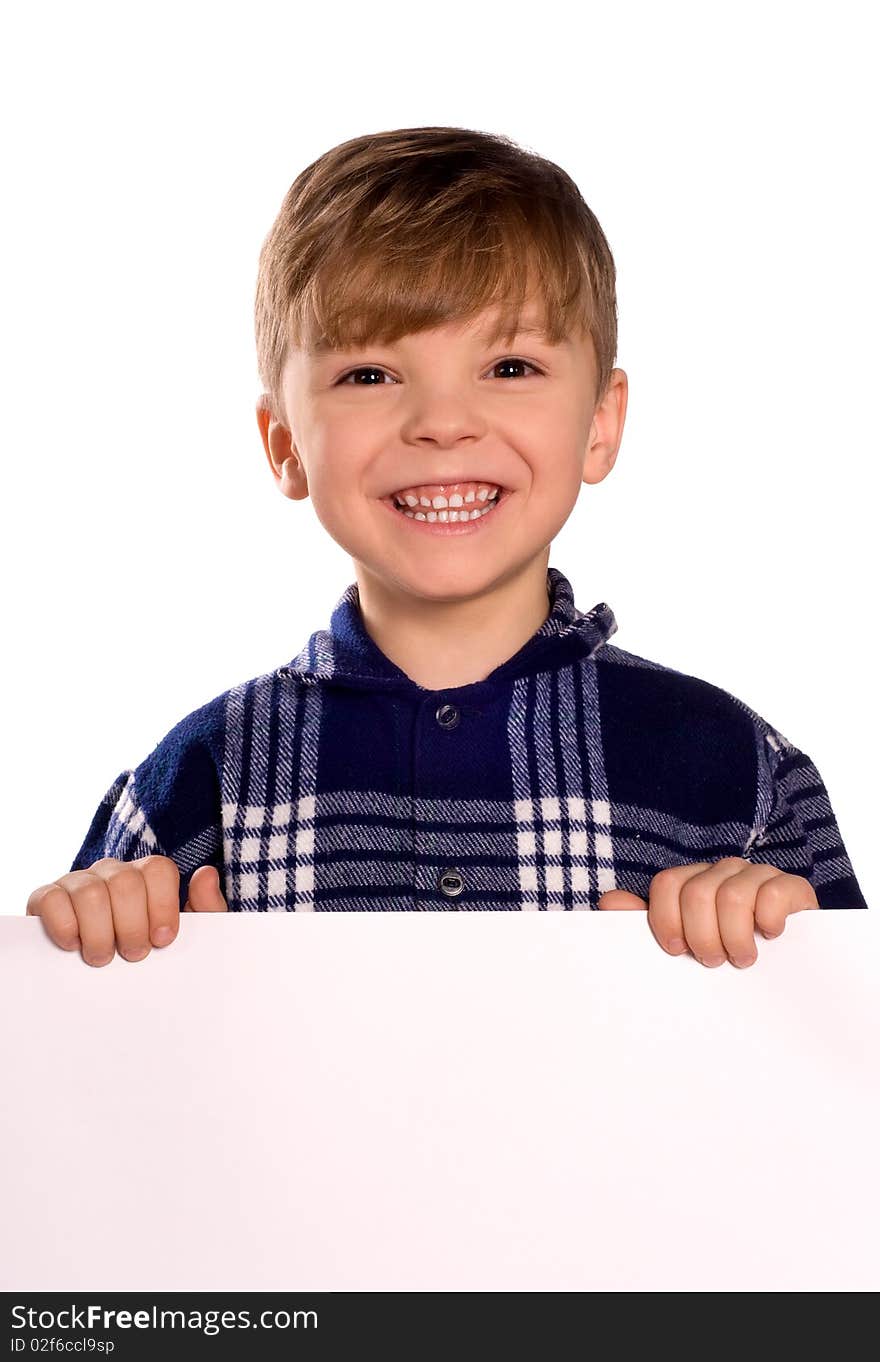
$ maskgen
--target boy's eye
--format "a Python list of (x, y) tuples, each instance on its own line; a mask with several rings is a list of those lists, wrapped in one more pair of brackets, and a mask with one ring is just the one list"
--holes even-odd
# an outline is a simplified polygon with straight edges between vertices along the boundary
[(531, 369), (533, 373), (539, 374), (543, 372), (531, 363), (515, 357), (509, 357), (497, 362), (493, 367), (493, 371), (502, 366), (520, 366), (527, 369)]
[[(376, 374), (386, 377), (391, 377), (385, 370), (378, 366), (361, 366), (350, 371), (337, 380), (337, 385), (344, 384), (362, 374)], [(492, 367), (491, 373), (502, 366), (520, 366), (531, 370), (536, 374), (543, 372), (528, 361), (513, 357), (509, 357), (497, 362)], [(351, 386), (384, 386), (380, 378), (380, 382), (369, 381), (364, 383), (356, 382)], [(393, 378), (391, 382), (397, 382)]]
[[(344, 384), (362, 374), (377, 374), (390, 377), (385, 371), (375, 366), (363, 366), (349, 372), (337, 381), (337, 385)], [(379, 383), (357, 383), (356, 386), (381, 386), (381, 379)]]

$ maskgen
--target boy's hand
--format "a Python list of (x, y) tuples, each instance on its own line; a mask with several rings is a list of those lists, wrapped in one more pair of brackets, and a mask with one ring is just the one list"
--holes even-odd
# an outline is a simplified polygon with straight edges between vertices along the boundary
[[(29, 896), (26, 914), (40, 916), (50, 939), (66, 950), (81, 948), (84, 962), (98, 966), (110, 963), (116, 947), (124, 958), (132, 962), (145, 958), (152, 946), (166, 946), (176, 937), (179, 924), (179, 873), (176, 863), (169, 857), (154, 855), (128, 862), (103, 857), (86, 870), (70, 872), (54, 882), (39, 887)], [(184, 911), (226, 912), (229, 908), (220, 890), (217, 869), (205, 864), (192, 874)]]
[(806, 878), (783, 872), (771, 865), (750, 863), (739, 857), (725, 857), (713, 863), (695, 863), (665, 869), (654, 877), (649, 887), (649, 904), (625, 890), (609, 890), (599, 898), (598, 908), (609, 910), (648, 909), (648, 922), (657, 941), (668, 952), (677, 956), (689, 948), (704, 965), (714, 967), (728, 959), (737, 967), (747, 967), (757, 960), (754, 936), (755, 926), (769, 939), (782, 933), (788, 914), (820, 907), (814, 890)]

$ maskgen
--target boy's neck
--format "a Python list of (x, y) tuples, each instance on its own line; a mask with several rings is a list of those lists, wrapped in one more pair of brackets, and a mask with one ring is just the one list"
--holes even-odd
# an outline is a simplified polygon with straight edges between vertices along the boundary
[(361, 617), (367, 633), (383, 654), (415, 683), (429, 690), (450, 689), (484, 681), (494, 670), (515, 655), (545, 622), (551, 612), (547, 581), (548, 549), (534, 562), (527, 565), (517, 576), (506, 579), (479, 597), (453, 602), (435, 602), (407, 593), (355, 562)]

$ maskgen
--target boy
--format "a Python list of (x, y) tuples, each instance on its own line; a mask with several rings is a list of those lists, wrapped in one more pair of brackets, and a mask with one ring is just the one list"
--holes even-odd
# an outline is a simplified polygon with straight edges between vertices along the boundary
[(503, 138), (457, 128), (419, 128), (356, 138), (325, 153), (296, 179), (261, 250), (256, 303), (256, 337), (263, 392), (256, 412), (264, 449), (280, 492), (295, 501), (310, 497), (322, 526), (353, 558), (356, 580), (337, 603), (328, 630), (317, 631), (288, 666), (232, 687), (182, 720), (136, 768), (123, 770), (106, 793), (68, 874), (35, 890), (27, 903), (56, 943), (102, 965), (118, 950), (131, 960), (174, 938), (181, 911), (645, 909), (658, 944), (673, 955), (690, 951), (705, 965), (754, 963), (756, 930), (778, 936), (788, 913), (810, 908), (866, 908), (821, 778), (811, 760), (740, 700), (717, 687), (608, 644), (617, 623), (605, 602), (581, 613), (567, 579), (548, 563), (551, 543), (575, 506), (581, 483), (599, 483), (614, 466), (626, 417), (627, 377), (615, 364), (617, 329), (614, 262), (602, 229), (565, 171)]

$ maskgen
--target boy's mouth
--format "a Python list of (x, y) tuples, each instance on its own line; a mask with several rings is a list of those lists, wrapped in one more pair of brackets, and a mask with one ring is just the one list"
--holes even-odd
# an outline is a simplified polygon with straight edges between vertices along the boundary
[[(401, 522), (406, 521), (416, 530), (445, 535), (465, 535), (483, 528), (487, 522), (493, 521), (511, 494), (510, 490), (496, 485), (480, 485), (487, 490), (483, 498), (472, 491), (470, 500), (454, 489), (454, 483), (439, 491), (437, 485), (424, 489), (420, 488), (406, 489), (410, 500), (414, 501), (416, 492), (421, 493), (416, 504), (408, 504), (401, 493), (391, 494), (380, 499)], [(470, 490), (474, 484), (462, 484)]]
[(492, 481), (461, 479), (432, 484), (410, 485), (388, 494), (391, 504), (405, 511), (410, 510), (417, 514), (443, 510), (448, 512), (457, 511), (462, 518), (470, 512), (482, 510), (503, 490), (500, 485)]
[(431, 500), (436, 496), (443, 496), (447, 498), (454, 495), (460, 495), (463, 499), (474, 500), (485, 500), (488, 494), (499, 489), (501, 485), (492, 479), (478, 479), (459, 477), (447, 477), (445, 480), (430, 484), (415, 484), (403, 486), (392, 490), (389, 495), (403, 498), (411, 495), (418, 500), (422, 498)]

